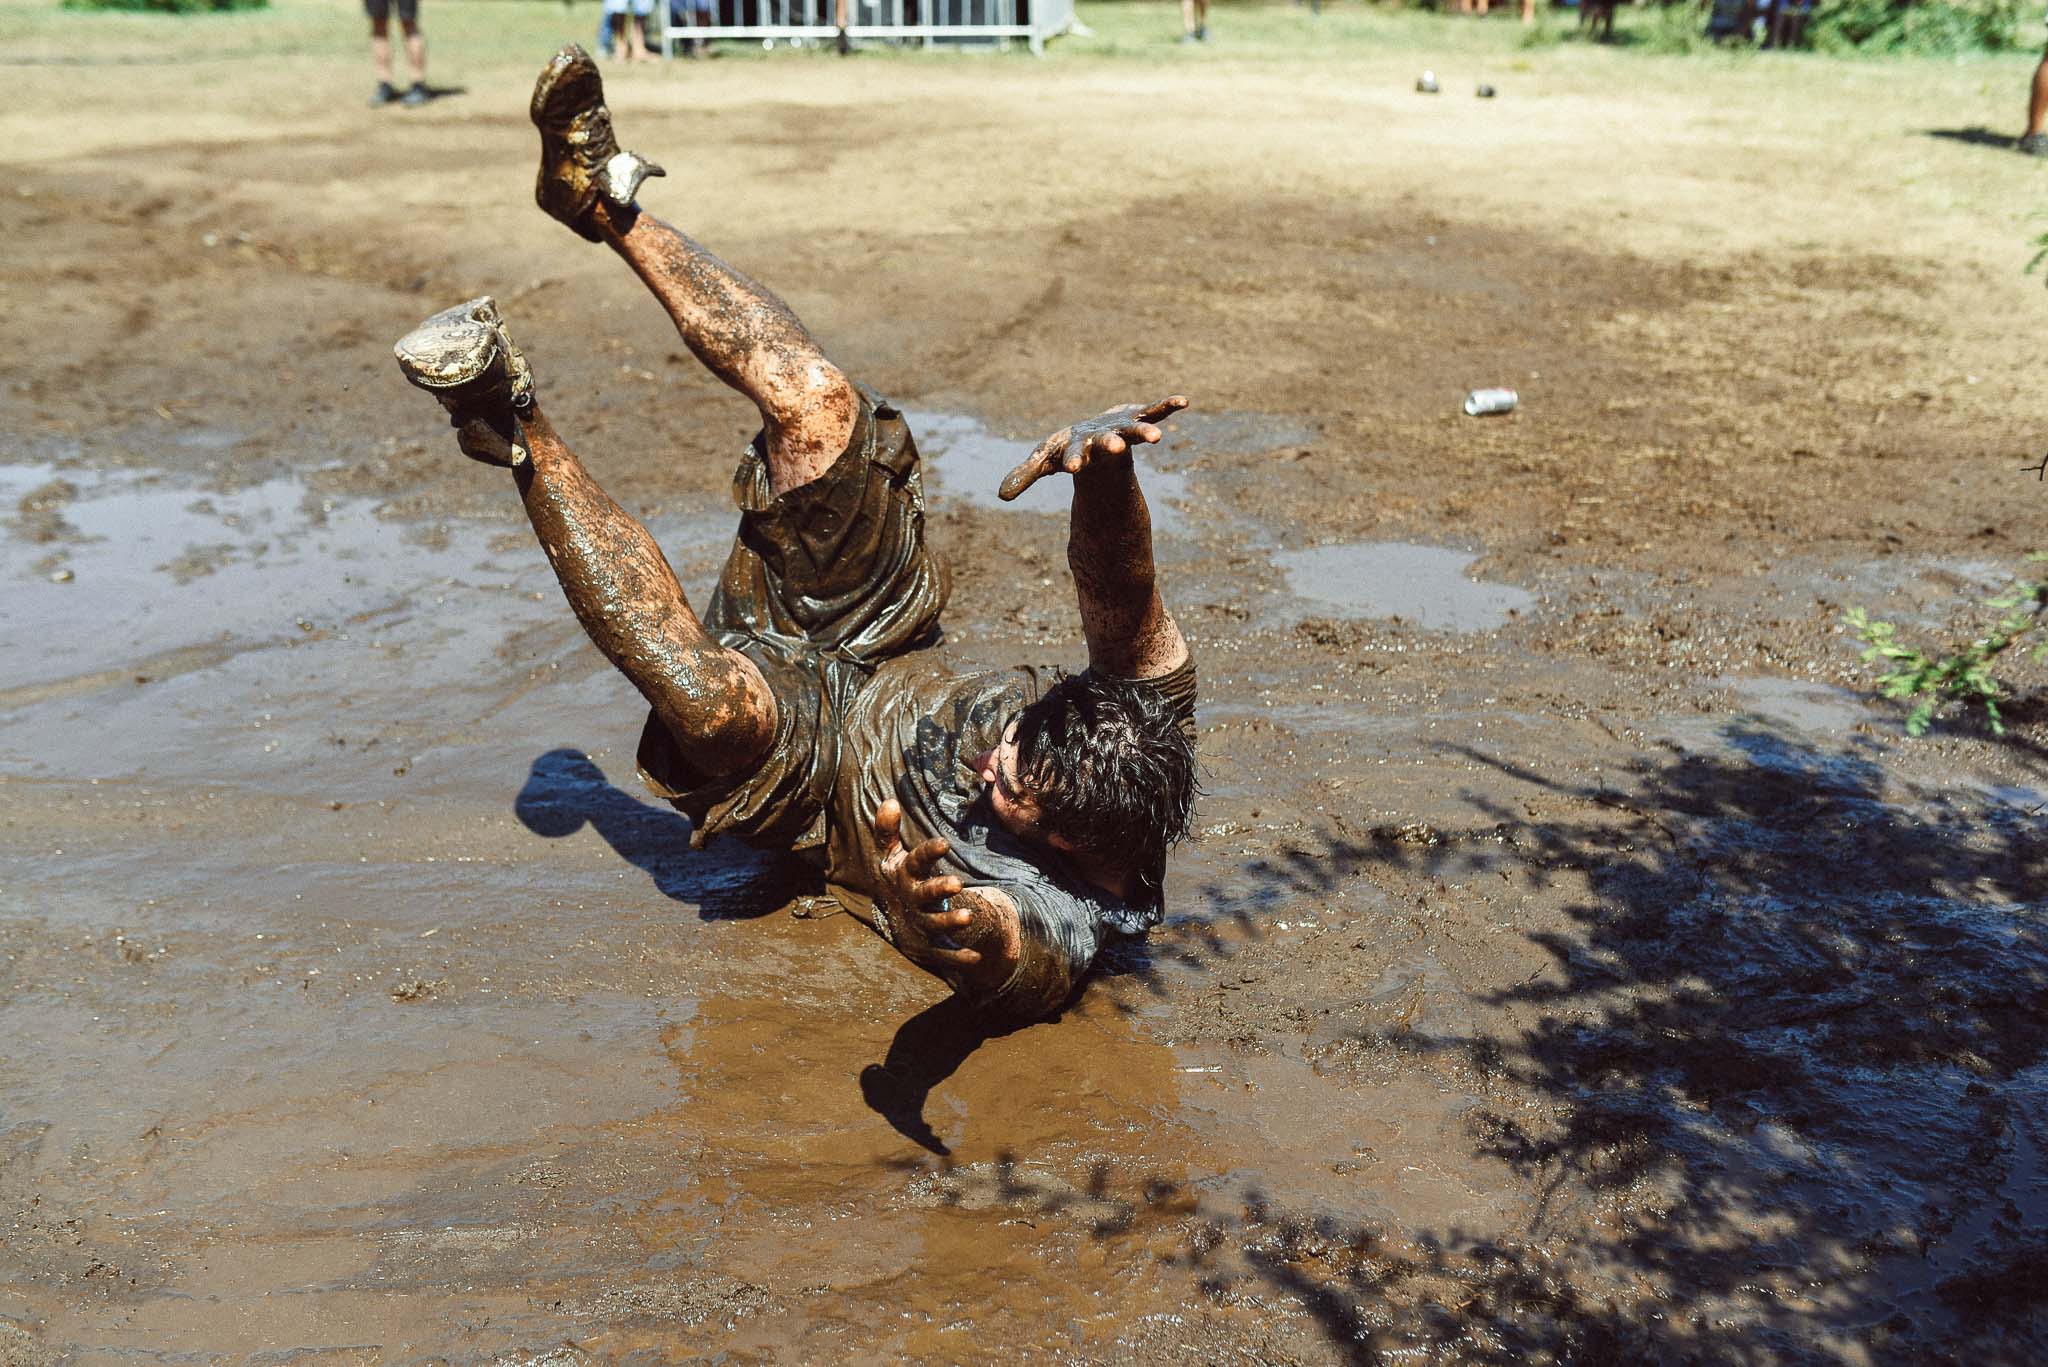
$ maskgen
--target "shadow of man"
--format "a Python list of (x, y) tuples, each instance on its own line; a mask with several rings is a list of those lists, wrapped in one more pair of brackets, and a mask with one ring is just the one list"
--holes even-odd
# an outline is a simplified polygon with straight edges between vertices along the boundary
[(951, 1152), (923, 1116), (924, 1105), (934, 1087), (952, 1075), (970, 1055), (986, 1041), (1012, 1033), (1020, 1025), (990, 1020), (956, 995), (923, 1010), (900, 1026), (882, 1063), (866, 1066), (859, 1077), (865, 1103), (884, 1118), (897, 1132), (935, 1154), (946, 1156)]
[(691, 822), (676, 811), (639, 800), (611, 784), (602, 770), (581, 750), (560, 747), (537, 756), (514, 803), (514, 814), (530, 831), (552, 840), (570, 836), (588, 824), (621, 857), (647, 874), (657, 890), (670, 899), (691, 905), (703, 919), (740, 918), (761, 916), (814, 889), (816, 879), (792, 859), (754, 850), (730, 839), (699, 851), (690, 848)]
[[(560, 747), (536, 757), (513, 806), (526, 828), (545, 838), (560, 840), (590, 826), (621, 858), (645, 872), (662, 895), (692, 906), (703, 919), (758, 917), (818, 889), (815, 873), (794, 859), (748, 849), (736, 841), (719, 841), (704, 850), (690, 848), (691, 822), (672, 809), (644, 802), (617, 788), (583, 751)], [(1010, 1033), (1017, 1025), (988, 1021), (958, 997), (950, 997), (923, 1010), (900, 1026), (882, 1063), (867, 1065), (858, 1079), (865, 1103), (905, 1137), (940, 1156), (950, 1152), (922, 1115), (930, 1090), (953, 1074), (984, 1041)]]
[(1991, 130), (1981, 125), (1960, 128), (1924, 130), (1926, 136), (1976, 146), (1988, 147), (2003, 150), (2012, 150), (2017, 142), (2016, 136)]

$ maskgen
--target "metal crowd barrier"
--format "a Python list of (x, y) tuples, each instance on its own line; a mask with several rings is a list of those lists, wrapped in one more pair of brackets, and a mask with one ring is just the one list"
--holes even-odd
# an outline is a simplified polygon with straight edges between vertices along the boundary
[[(1025, 40), (1034, 55), (1042, 55), (1045, 39), (1065, 33), (1074, 22), (1073, 0), (845, 0), (848, 10), (847, 34), (851, 40), (917, 41), (928, 47), (938, 43)], [(673, 57), (677, 43), (701, 40), (748, 39), (799, 46), (836, 41), (835, 0), (708, 0), (674, 0), (668, 7), (661, 38), (664, 57)]]

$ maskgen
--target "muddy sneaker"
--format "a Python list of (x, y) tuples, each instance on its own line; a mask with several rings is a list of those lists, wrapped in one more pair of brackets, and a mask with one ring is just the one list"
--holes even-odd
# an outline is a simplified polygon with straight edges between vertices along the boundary
[(583, 48), (573, 45), (561, 48), (536, 81), (529, 112), (541, 135), (542, 151), (535, 198), (543, 210), (591, 241), (603, 240), (590, 219), (590, 211), (600, 194), (621, 206), (631, 203), (644, 179), (666, 174), (660, 167), (635, 154), (618, 148), (597, 67)]
[(492, 298), (485, 296), (433, 315), (397, 342), (393, 351), (406, 380), (434, 395), (449, 413), (462, 451), (478, 460), (511, 468), (529, 457), (521, 418), (531, 413), (535, 396), (531, 370), (510, 336)]
[(2017, 140), (2015, 149), (2023, 154), (2038, 157), (2048, 156), (2048, 133), (2033, 133), (2024, 135)]
[(380, 107), (395, 102), (399, 97), (393, 86), (388, 82), (379, 82), (374, 91), (369, 101), (371, 108)]

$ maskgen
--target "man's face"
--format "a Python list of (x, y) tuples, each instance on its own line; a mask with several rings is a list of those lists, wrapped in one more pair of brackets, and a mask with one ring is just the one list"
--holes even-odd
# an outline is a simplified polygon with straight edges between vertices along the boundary
[(1040, 814), (1036, 802), (1022, 786), (1017, 775), (1018, 749), (1016, 741), (1017, 723), (1012, 721), (997, 746), (976, 757), (972, 767), (979, 778), (987, 785), (990, 804), (997, 821), (1012, 834), (1024, 840), (1064, 851), (1072, 850), (1069, 843), (1057, 836), (1040, 829)]

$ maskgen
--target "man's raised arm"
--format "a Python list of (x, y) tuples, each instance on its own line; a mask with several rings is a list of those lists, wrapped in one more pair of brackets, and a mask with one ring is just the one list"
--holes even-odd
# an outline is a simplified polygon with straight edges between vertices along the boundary
[(1040, 478), (1061, 471), (1074, 477), (1068, 550), (1091, 667), (1101, 674), (1130, 679), (1154, 679), (1178, 669), (1188, 658), (1187, 644), (1157, 590), (1149, 511), (1137, 479), (1131, 446), (1158, 442), (1163, 434), (1155, 424), (1189, 406), (1185, 397), (1173, 396), (1149, 406), (1124, 405), (1064, 429), (1043, 441), (1001, 484), (1000, 498), (1012, 500)]

